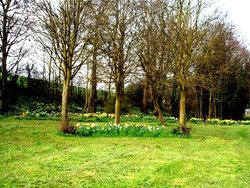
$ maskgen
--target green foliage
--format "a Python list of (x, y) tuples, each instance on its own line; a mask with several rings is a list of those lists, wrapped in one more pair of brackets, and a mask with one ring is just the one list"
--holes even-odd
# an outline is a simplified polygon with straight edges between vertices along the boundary
[(109, 113), (114, 113), (115, 111), (115, 106), (114, 99), (110, 100), (109, 100), (104, 103), (104, 110), (103, 108), (104, 112)]
[(52, 114), (60, 111), (60, 107), (58, 107), (58, 105), (51, 103), (45, 104), (47, 103), (38, 102), (30, 100), (24, 101), (25, 100), (21, 100), (14, 106), (13, 106), (12, 110), (14, 114), (21, 114), (28, 111), (34, 113), (32, 114), (38, 113), (42, 113), (44, 112)]
[(142, 106), (141, 102), (142, 104), (143, 92), (143, 83), (137, 82), (139, 83), (130, 83), (130, 85), (128, 85), (125, 89), (125, 94), (127, 98), (126, 101), (128, 103), (135, 107), (140, 107)]
[(4, 115), (0, 115), (0, 120), (5, 119), (7, 117)]

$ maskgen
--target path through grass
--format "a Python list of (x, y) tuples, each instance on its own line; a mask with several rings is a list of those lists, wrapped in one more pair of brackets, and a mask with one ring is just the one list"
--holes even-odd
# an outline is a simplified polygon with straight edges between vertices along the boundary
[(204, 127), (201, 125), (192, 125), (193, 129), (193, 135), (189, 138), (158, 138), (100, 137), (87, 138), (61, 135), (57, 132), (58, 121), (32, 120), (17, 120), (12, 118), (0, 119), (0, 187), (246, 187), (250, 185), (250, 126), (219, 126), (211, 125)]

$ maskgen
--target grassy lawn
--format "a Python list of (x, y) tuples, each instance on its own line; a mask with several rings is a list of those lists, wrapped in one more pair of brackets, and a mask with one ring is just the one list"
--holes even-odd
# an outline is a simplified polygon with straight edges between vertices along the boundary
[(0, 187), (248, 187), (250, 184), (250, 126), (229, 126), (209, 125), (205, 127), (201, 125), (191, 125), (193, 129), (191, 138), (147, 138), (125, 137), (89, 137), (63, 136), (57, 132), (58, 121), (48, 120), (26, 120), (10, 118), (4, 118), (0, 120)]

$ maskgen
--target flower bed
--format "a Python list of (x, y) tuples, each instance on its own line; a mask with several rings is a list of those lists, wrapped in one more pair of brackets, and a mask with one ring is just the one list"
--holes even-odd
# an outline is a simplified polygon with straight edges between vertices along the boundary
[(117, 125), (113, 124), (109, 124), (101, 125), (94, 123), (90, 124), (82, 123), (77, 123), (75, 127), (75, 133), (80, 136), (123, 136), (144, 137), (166, 137), (170, 135), (170, 133), (166, 128), (165, 126), (140, 124), (141, 125), (126, 123)]
[[(240, 121), (237, 121), (229, 119), (222, 120), (218, 119), (209, 119), (205, 122), (208, 124), (221, 125), (237, 125), (235, 124), (244, 125), (250, 125), (250, 121), (249, 120), (243, 121), (244, 120)], [(204, 123), (203, 119), (197, 118), (191, 118), (189, 121), (193, 123), (200, 124), (200, 123)]]
[[(87, 113), (82, 115), (82, 119), (79, 121), (84, 122), (112, 122), (114, 118), (115, 115), (114, 114), (102, 113)], [(155, 122), (159, 122), (158, 118), (152, 115), (143, 115), (145, 114), (138, 115), (134, 114), (130, 115), (130, 114), (128, 115), (122, 115), (121, 118), (121, 122), (145, 122), (150, 123)], [(171, 117), (164, 117), (165, 120), (170, 123), (175, 123), (179, 120), (177, 118)]]

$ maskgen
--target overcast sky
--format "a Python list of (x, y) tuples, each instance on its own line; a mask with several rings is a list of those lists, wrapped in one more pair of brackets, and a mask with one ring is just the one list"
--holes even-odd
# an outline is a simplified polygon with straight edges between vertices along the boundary
[(228, 12), (229, 20), (230, 21), (232, 21), (234, 25), (236, 25), (237, 30), (239, 31), (243, 41), (247, 45), (249, 50), (250, 50), (250, 0), (213, 0), (217, 3), (221, 10)]

